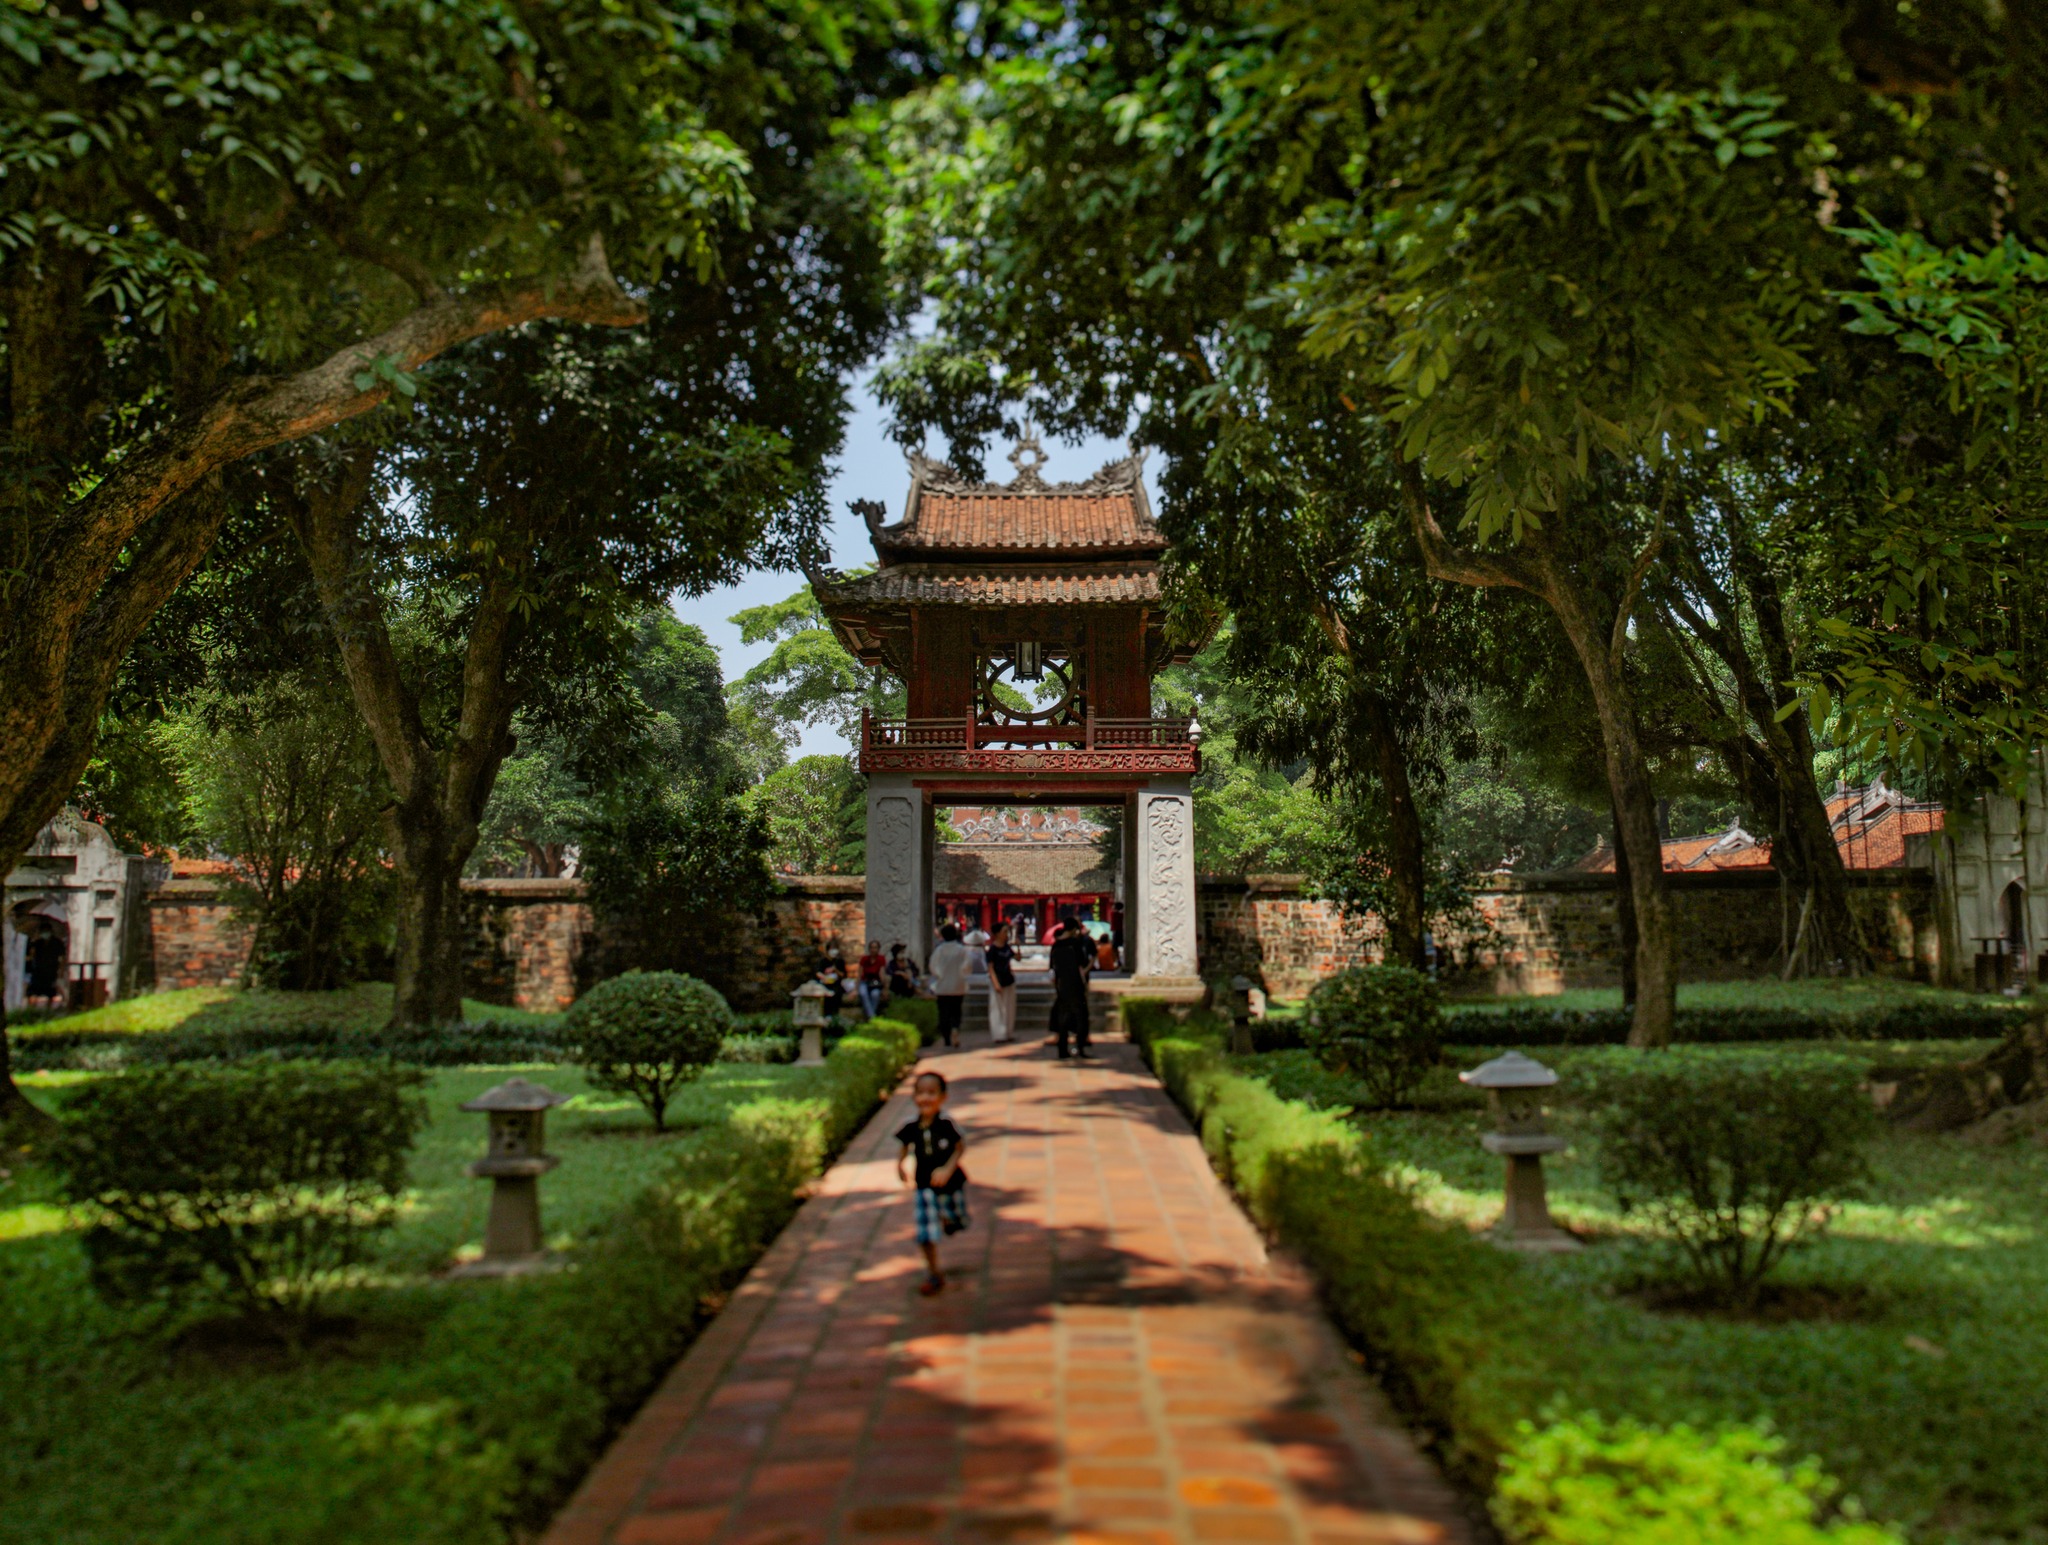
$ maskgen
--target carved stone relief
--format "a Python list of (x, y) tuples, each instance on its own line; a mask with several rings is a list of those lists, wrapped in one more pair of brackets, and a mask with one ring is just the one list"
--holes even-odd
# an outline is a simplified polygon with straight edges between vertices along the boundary
[(881, 938), (886, 945), (896, 940), (915, 943), (916, 931), (918, 850), (914, 807), (908, 797), (884, 796), (871, 802), (867, 840), (868, 868), (867, 903), (869, 936)]
[(1187, 800), (1172, 795), (1146, 799), (1145, 864), (1146, 891), (1144, 929), (1149, 938), (1149, 970), (1154, 974), (1170, 976), (1192, 975), (1196, 970), (1192, 840)]

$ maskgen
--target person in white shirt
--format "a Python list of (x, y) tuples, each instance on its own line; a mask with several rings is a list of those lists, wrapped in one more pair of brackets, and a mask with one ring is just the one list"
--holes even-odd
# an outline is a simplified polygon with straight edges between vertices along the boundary
[(949, 922), (941, 930), (941, 941), (932, 954), (929, 964), (934, 981), (934, 993), (938, 1006), (938, 1039), (947, 1046), (957, 1046), (973, 953), (960, 941), (960, 928)]

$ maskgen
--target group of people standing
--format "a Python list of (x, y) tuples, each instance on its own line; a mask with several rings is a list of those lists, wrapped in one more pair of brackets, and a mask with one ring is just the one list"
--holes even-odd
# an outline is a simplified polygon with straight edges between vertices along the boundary
[[(983, 934), (978, 928), (964, 937), (958, 924), (945, 923), (931, 960), (934, 993), (939, 1009), (939, 1037), (946, 1045), (957, 1045), (970, 978), (978, 954), (988, 978), (988, 1007), (992, 1042), (1013, 1041), (1016, 1031), (1018, 953), (1008, 923), (998, 923), (991, 934)], [(1070, 918), (1059, 927), (1048, 953), (1056, 991), (1049, 1021), (1060, 1059), (1089, 1056), (1088, 977), (1098, 964), (1098, 952), (1084, 926)]]
[[(930, 960), (929, 992), (937, 1003), (939, 1040), (956, 1046), (973, 977), (986, 973), (990, 1035), (996, 1044), (1014, 1040), (1017, 1030), (1017, 991), (1020, 956), (1026, 941), (1016, 940), (1010, 923), (1000, 922), (987, 934), (976, 925), (964, 934), (957, 922), (943, 924)], [(1049, 1022), (1060, 1058), (1089, 1057), (1088, 980), (1095, 969), (1116, 969), (1117, 953), (1112, 939), (1096, 940), (1081, 922), (1068, 917), (1055, 929), (1047, 956), (1056, 992)], [(832, 994), (826, 1011), (836, 1013), (847, 995), (855, 996), (867, 1018), (879, 1017), (888, 1001), (921, 996), (917, 970), (903, 942), (895, 943), (885, 955), (879, 940), (871, 940), (851, 971), (836, 947), (821, 955), (812, 976)]]

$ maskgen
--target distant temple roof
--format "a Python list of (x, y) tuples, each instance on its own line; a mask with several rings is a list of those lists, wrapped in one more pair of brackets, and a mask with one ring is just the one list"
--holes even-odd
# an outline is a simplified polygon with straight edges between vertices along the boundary
[(1026, 435), (1010, 458), (1020, 470), (1009, 484), (970, 481), (952, 467), (919, 454), (911, 456), (912, 483), (902, 522), (885, 526), (882, 506), (869, 500), (858, 504), (884, 567), (925, 556), (954, 561), (967, 557), (996, 561), (1042, 561), (1049, 557), (1110, 558), (1155, 558), (1168, 545), (1152, 516), (1142, 480), (1142, 454), (1110, 462), (1085, 481), (1048, 484), (1038, 473), (1046, 458), (1035, 436)]
[[(1845, 869), (1860, 871), (1904, 867), (1907, 862), (1907, 838), (1942, 830), (1945, 812), (1941, 804), (1911, 801), (1878, 779), (1860, 789), (1839, 788), (1824, 801)], [(1753, 837), (1736, 824), (1722, 832), (1667, 839), (1661, 844), (1665, 872), (1768, 869), (1771, 861), (1769, 844)], [(1585, 873), (1613, 873), (1615, 868), (1614, 850), (1603, 841), (1572, 868)]]

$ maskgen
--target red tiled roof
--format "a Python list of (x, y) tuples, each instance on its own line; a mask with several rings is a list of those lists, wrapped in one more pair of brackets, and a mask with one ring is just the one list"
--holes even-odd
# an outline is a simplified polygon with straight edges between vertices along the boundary
[[(1906, 862), (1906, 838), (1942, 830), (1945, 815), (1941, 806), (1906, 800), (1879, 781), (1861, 789), (1836, 791), (1825, 803), (1845, 869), (1863, 871), (1903, 867)], [(1667, 839), (1661, 844), (1665, 872), (1758, 869), (1770, 867), (1770, 847), (1736, 827), (1722, 833)], [(1615, 869), (1614, 851), (1603, 843), (1573, 867), (1584, 873), (1612, 873)]]
[(1132, 491), (1087, 496), (1062, 492), (1023, 493), (1007, 491), (961, 493), (925, 491), (919, 500), (914, 525), (884, 530), (877, 539), (880, 547), (998, 551), (1162, 550), (1167, 544), (1155, 525), (1142, 517)]
[(1047, 484), (1039, 475), (1037, 465), (1020, 459), (1037, 445), (1031, 440), (1019, 448), (1020, 474), (1009, 484), (971, 483), (949, 466), (914, 455), (912, 488), (901, 524), (881, 525), (879, 504), (860, 506), (885, 567), (898, 554), (967, 554), (996, 557), (1120, 553), (1144, 557), (1164, 551), (1166, 540), (1151, 517), (1142, 482), (1140, 457), (1134, 456), (1110, 463), (1084, 482)]
[(1160, 599), (1158, 575), (1149, 568), (1037, 566), (970, 571), (923, 563), (904, 563), (868, 575), (830, 584), (823, 599), (832, 607), (886, 602), (990, 607), (1015, 605), (1151, 603)]

